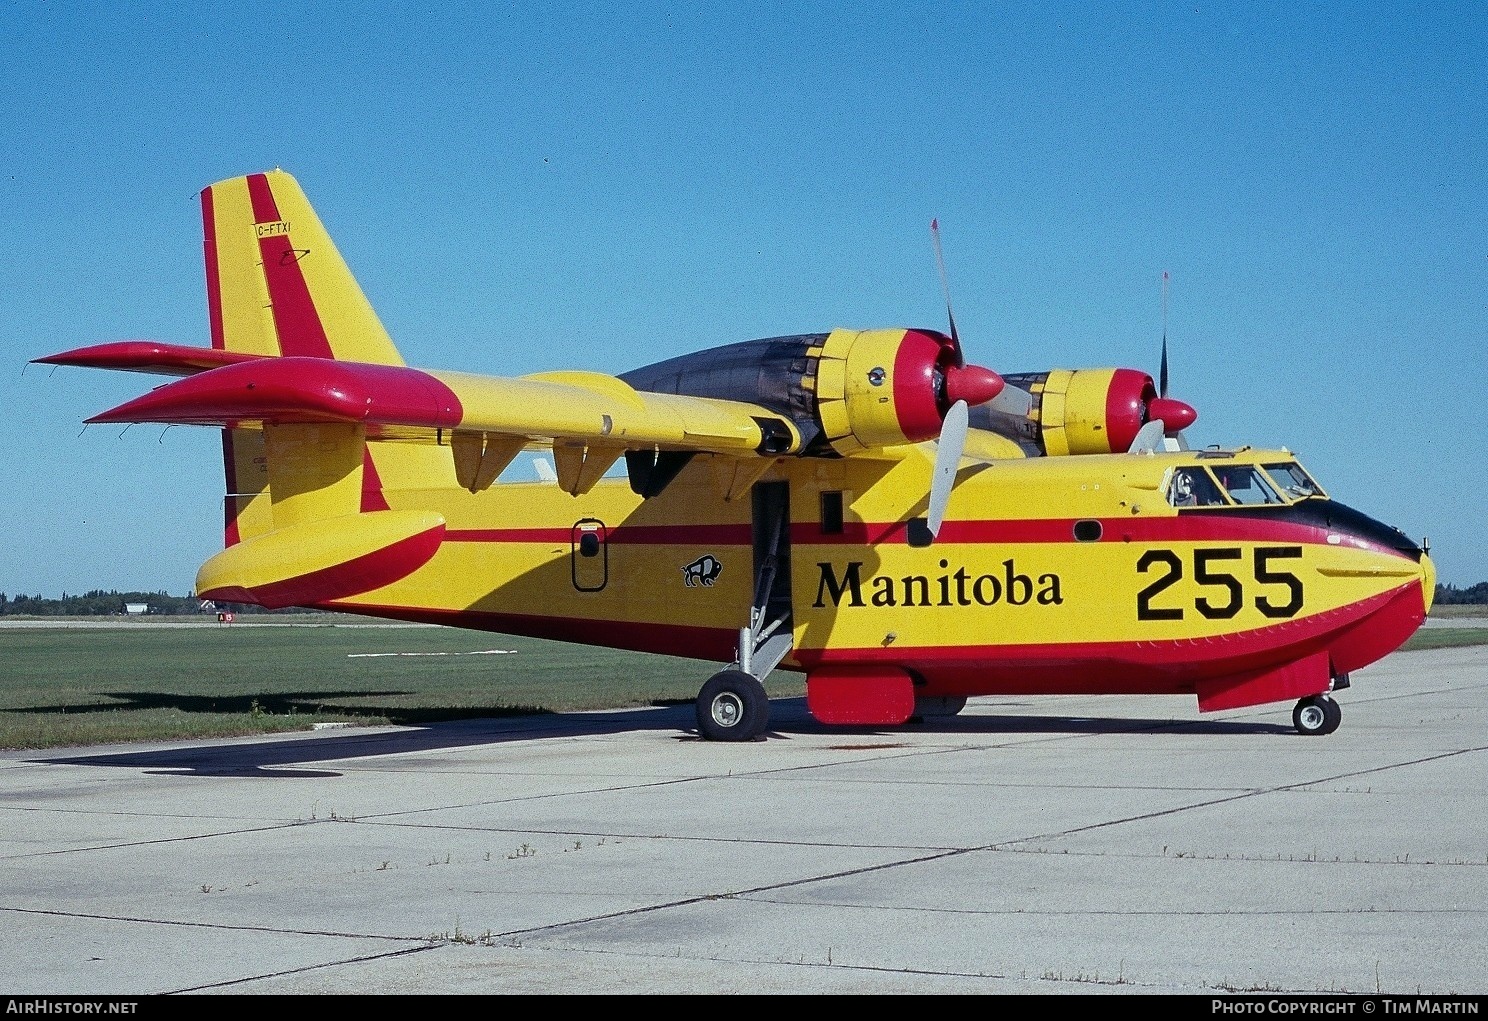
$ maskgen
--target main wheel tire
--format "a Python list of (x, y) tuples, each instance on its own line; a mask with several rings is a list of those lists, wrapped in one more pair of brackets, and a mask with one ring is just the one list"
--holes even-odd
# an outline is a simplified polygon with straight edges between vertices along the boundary
[(769, 700), (763, 684), (751, 674), (737, 670), (725, 670), (711, 677), (703, 686), (696, 700), (696, 715), (699, 732), (705, 739), (720, 741), (744, 741), (756, 739), (767, 727), (769, 716)]
[(914, 715), (918, 717), (952, 717), (957, 715), (965, 708), (967, 701), (966, 697), (954, 696), (935, 696), (931, 697), (916, 697)]
[(1324, 694), (1300, 699), (1293, 710), (1293, 725), (1300, 734), (1311, 736), (1320, 736), (1334, 733), (1341, 722), (1341, 708), (1336, 701)]

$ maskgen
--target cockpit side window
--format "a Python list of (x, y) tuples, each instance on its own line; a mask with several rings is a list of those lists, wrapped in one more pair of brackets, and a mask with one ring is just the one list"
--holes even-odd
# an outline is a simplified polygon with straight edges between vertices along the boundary
[(1176, 507), (1225, 506), (1228, 502), (1215, 481), (1203, 467), (1184, 467), (1175, 469), (1168, 490), (1168, 501)]
[(1304, 499), (1308, 497), (1324, 495), (1323, 491), (1297, 462), (1285, 462), (1264, 465), (1268, 477), (1275, 483), (1278, 490), (1290, 499)]
[(1227, 493), (1236, 503), (1247, 506), (1285, 503), (1263, 473), (1253, 465), (1241, 465), (1216, 466), (1214, 473)]

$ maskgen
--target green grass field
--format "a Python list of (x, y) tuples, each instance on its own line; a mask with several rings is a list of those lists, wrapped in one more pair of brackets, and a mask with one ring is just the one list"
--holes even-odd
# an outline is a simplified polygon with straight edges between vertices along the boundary
[[(320, 624), (290, 627), (259, 624), (176, 628), (141, 621), (114, 628), (0, 628), (0, 749), (36, 749), (136, 741), (226, 737), (304, 730), (317, 723), (416, 724), (452, 719), (633, 707), (691, 701), (716, 664), (445, 628)], [(1424, 628), (1406, 644), (1405, 650), (1488, 643), (1488, 628)], [(767, 685), (773, 698), (805, 694), (800, 674), (776, 673)]]
[[(236, 736), (308, 729), (315, 723), (412, 724), (451, 719), (642, 706), (692, 700), (717, 664), (436, 627), (266, 626), (254, 623), (180, 629), (141, 622), (118, 628), (0, 628), (0, 748), (42, 748), (145, 740)], [(793, 675), (781, 675), (771, 681), (772, 694), (802, 694), (805, 686)]]

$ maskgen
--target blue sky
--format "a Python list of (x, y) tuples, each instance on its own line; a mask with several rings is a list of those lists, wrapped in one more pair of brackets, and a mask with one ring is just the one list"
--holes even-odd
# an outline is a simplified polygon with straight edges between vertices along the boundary
[(1482, 451), (1488, 443), (1488, 9), (1479, 4), (1145, 3), (644, 4), (597, 13), (591, 5), (65, 5), (18, 0), (0, 9), (0, 188), (7, 212), (0, 275), (0, 592), (53, 596), (92, 588), (190, 591), (198, 565), (220, 547), (221, 466), (215, 431), (81, 425), (164, 378), (25, 365), (29, 359), (86, 344), (133, 338), (208, 344), (197, 191), (222, 178), (281, 166), (298, 178), (410, 365), (510, 375), (564, 367), (615, 372), (699, 348), (758, 337), (850, 327), (943, 326), (946, 316), (927, 226), (939, 217), (957, 326), (971, 359), (1001, 371), (1128, 365), (1157, 374), (1166, 270), (1172, 393), (1199, 409), (1193, 444), (1288, 446), (1336, 497), (1430, 542), (1443, 581), (1464, 586), (1488, 579)]

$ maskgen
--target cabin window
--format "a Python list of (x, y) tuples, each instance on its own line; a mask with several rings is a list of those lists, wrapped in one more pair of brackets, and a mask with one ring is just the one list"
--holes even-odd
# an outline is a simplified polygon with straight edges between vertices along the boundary
[(1226, 506), (1228, 502), (1214, 478), (1202, 467), (1177, 468), (1173, 474), (1168, 491), (1169, 502), (1176, 507)]
[(1279, 492), (1287, 497), (1298, 499), (1325, 495), (1322, 490), (1297, 462), (1266, 464), (1264, 470)]
[(1102, 526), (1100, 521), (1092, 519), (1075, 521), (1073, 530), (1074, 538), (1080, 542), (1091, 542), (1098, 541), (1102, 535)]
[(600, 551), (600, 542), (599, 537), (594, 531), (585, 531), (580, 534), (579, 545), (579, 552), (581, 556), (588, 558), (596, 557)]
[(1264, 473), (1253, 465), (1229, 465), (1214, 467), (1214, 473), (1231, 499), (1238, 504), (1252, 506), (1285, 503)]
[(843, 493), (839, 491), (823, 491), (820, 496), (820, 530), (822, 534), (842, 534), (844, 525), (844, 508)]

